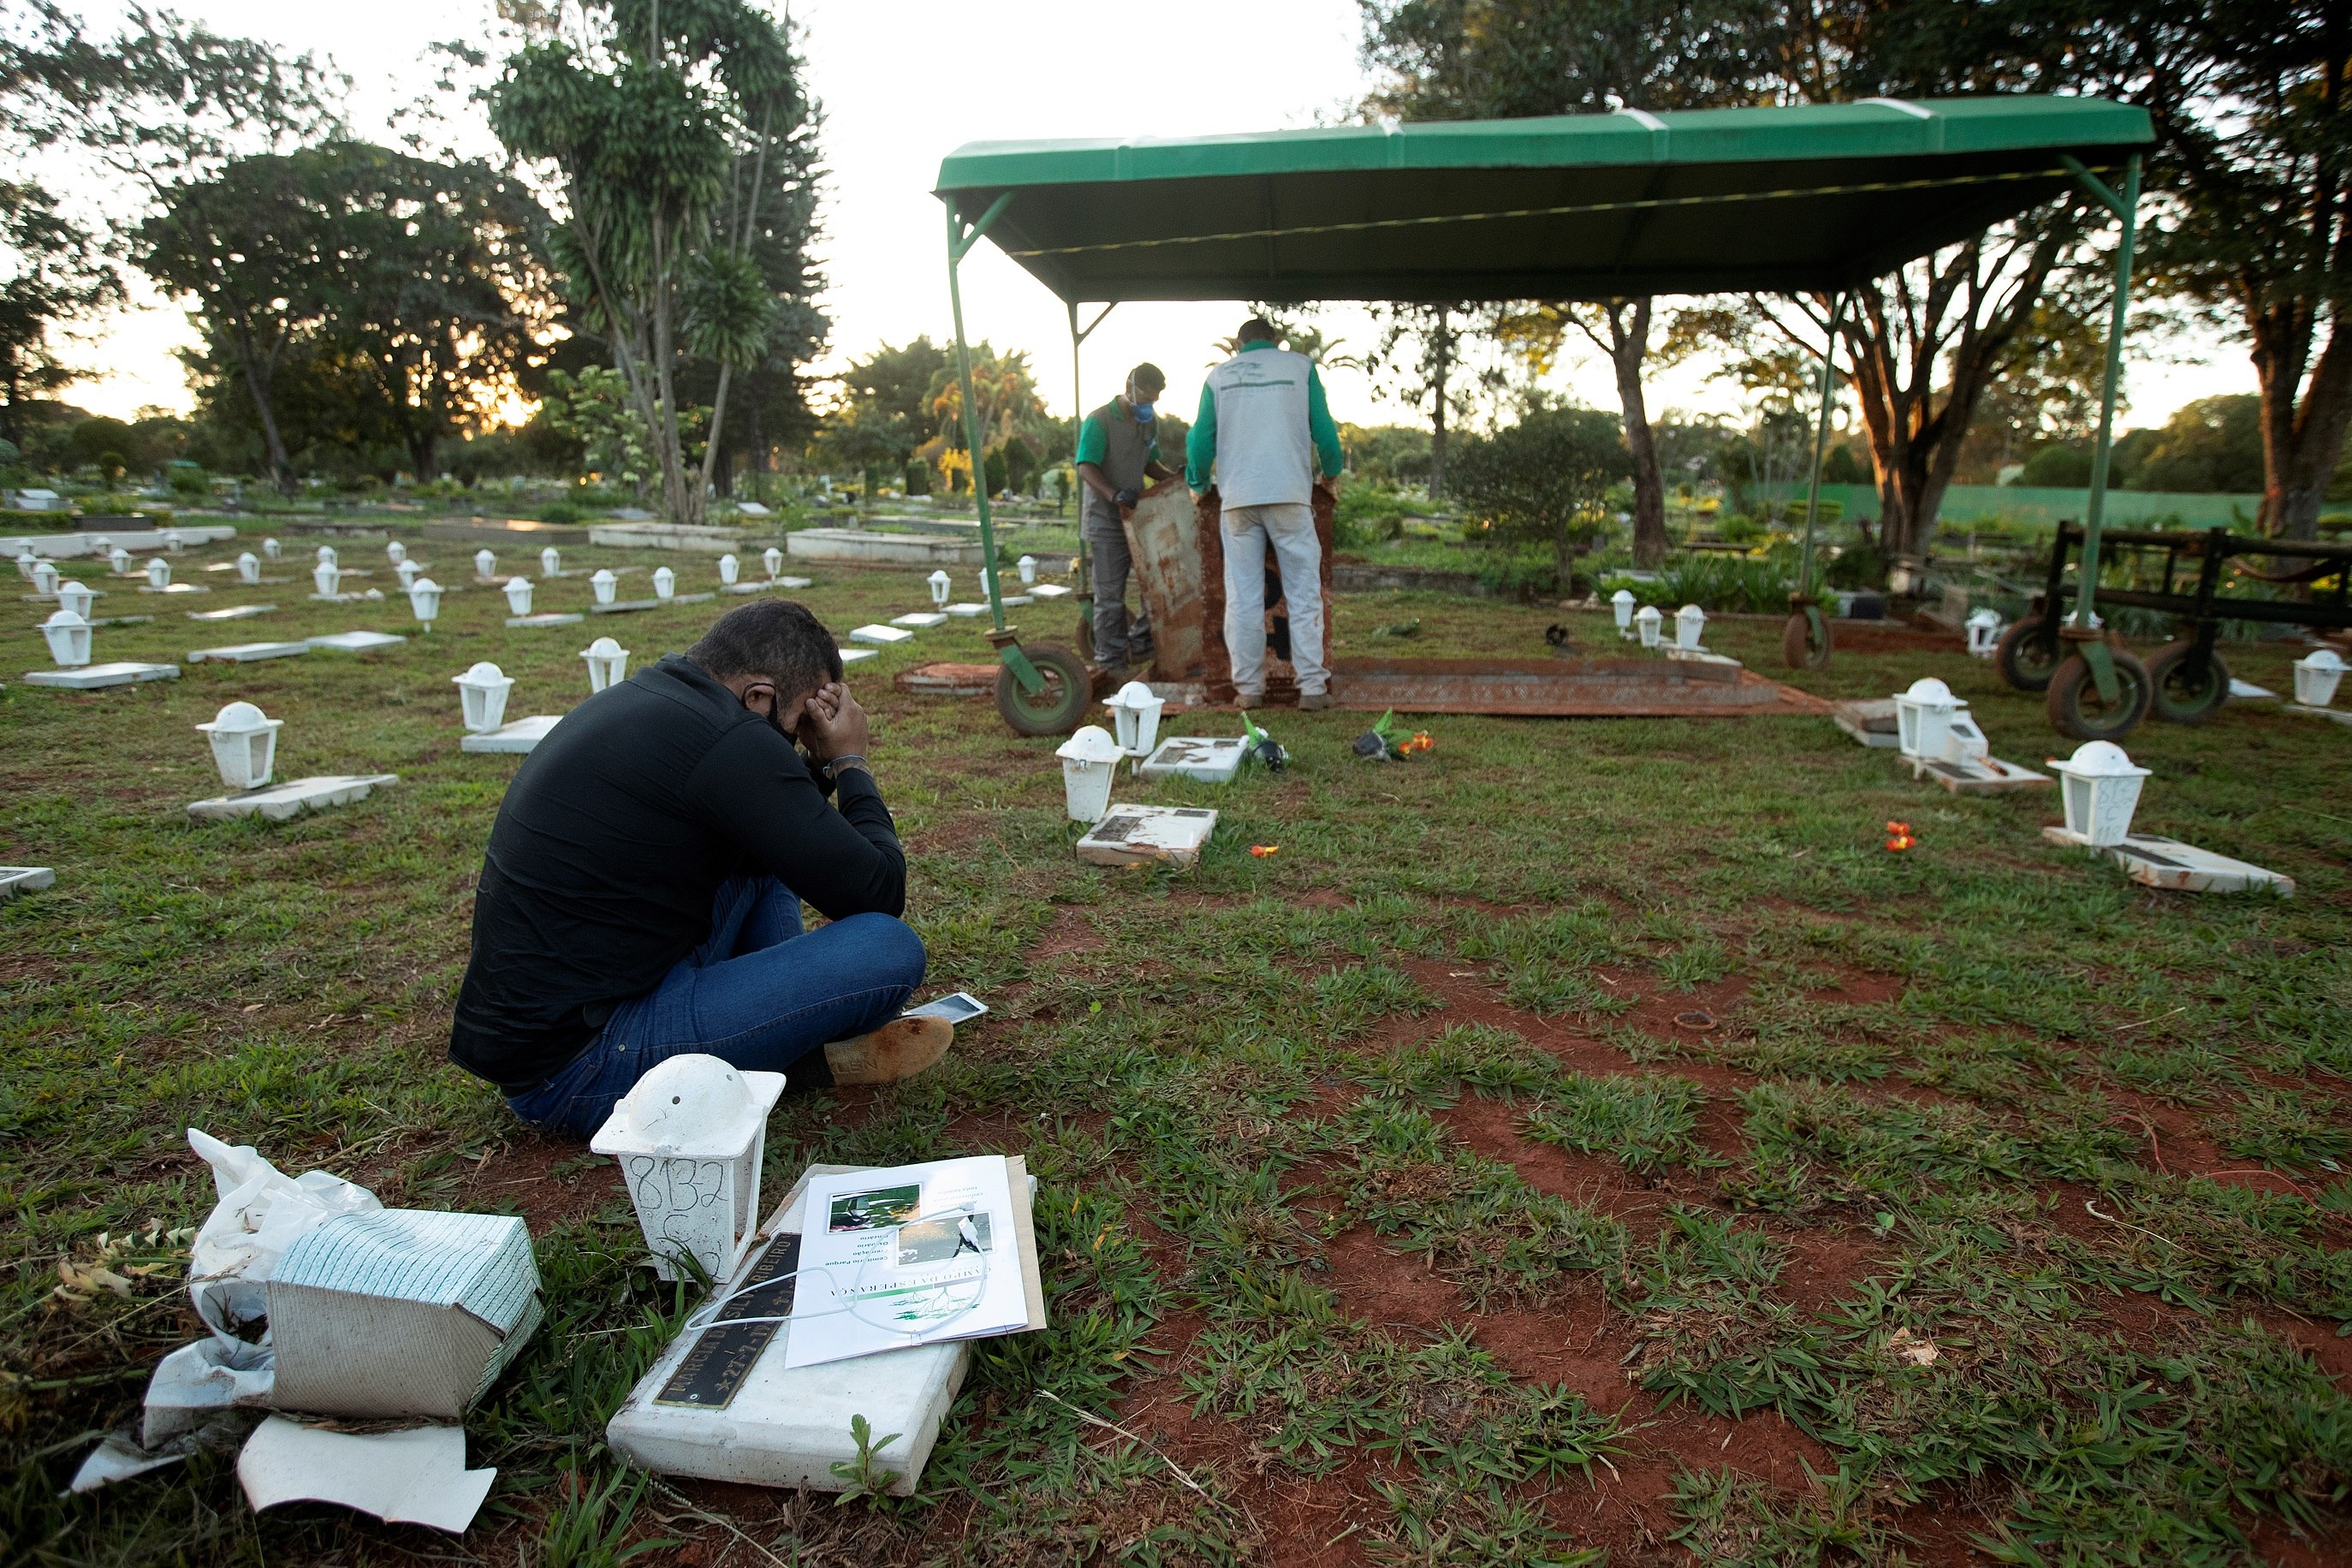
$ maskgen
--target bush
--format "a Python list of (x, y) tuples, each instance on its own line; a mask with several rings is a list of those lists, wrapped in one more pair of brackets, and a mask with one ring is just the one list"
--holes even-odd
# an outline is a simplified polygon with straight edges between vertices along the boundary
[(1346, 483), (1338, 496), (1334, 516), (1335, 542), (1341, 549), (1363, 548), (1370, 544), (1401, 538), (1405, 518), (1428, 515), (1428, 503), (1409, 497), (1393, 489), (1378, 483), (1352, 480)]
[(1853, 591), (1878, 589), (1884, 585), (1886, 574), (1886, 562), (1884, 552), (1874, 542), (1859, 542), (1846, 544), (1829, 563), (1822, 576), (1829, 587)]
[(1604, 598), (1620, 587), (1630, 589), (1639, 599), (1657, 605), (1668, 614), (1684, 604), (1696, 604), (1707, 612), (1768, 614), (1784, 613), (1795, 577), (1794, 552), (1781, 547), (1761, 560), (1716, 554), (1685, 555), (1673, 558), (1652, 583), (1643, 584), (1625, 577), (1604, 577), (1596, 587)]
[(1717, 531), (1723, 542), (1738, 544), (1753, 542), (1766, 536), (1768, 531), (1764, 525), (1748, 515), (1736, 513), (1722, 516), (1718, 519)]
[(928, 497), (932, 491), (932, 473), (929, 464), (919, 459), (909, 459), (904, 467), (904, 492), (908, 497)]
[(536, 515), (538, 521), (557, 525), (578, 523), (586, 515), (583, 508), (573, 501), (560, 500), (541, 507)]
[(1542, 544), (1551, 549), (1558, 580), (1569, 581), (1574, 553), (1608, 528), (1603, 504), (1610, 487), (1630, 472), (1630, 459), (1614, 416), (1590, 408), (1557, 407), (1534, 410), (1517, 425), (1465, 443), (1452, 466), (1450, 484), (1466, 513), (1491, 525), (1481, 536), (1497, 545)]

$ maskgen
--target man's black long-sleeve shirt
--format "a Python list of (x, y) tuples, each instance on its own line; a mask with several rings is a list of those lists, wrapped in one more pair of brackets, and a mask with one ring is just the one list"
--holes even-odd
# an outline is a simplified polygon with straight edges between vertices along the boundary
[(870, 775), (850, 769), (839, 780), (837, 811), (792, 742), (691, 660), (674, 656), (583, 702), (548, 734), (516, 772), (490, 836), (476, 899), (471, 960), (457, 999), (449, 1051), (456, 1063), (512, 1092), (540, 1084), (591, 1044), (615, 1005), (646, 993), (709, 936), (716, 889), (730, 876), (770, 873), (831, 920), (863, 912), (903, 913), (906, 865), (889, 815)]

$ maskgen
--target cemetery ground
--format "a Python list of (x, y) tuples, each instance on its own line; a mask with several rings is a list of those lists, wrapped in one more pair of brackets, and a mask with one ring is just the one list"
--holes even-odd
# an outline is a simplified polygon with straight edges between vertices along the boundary
[[(728, 601), (516, 631), (455, 545), (417, 547), (453, 581), (437, 629), (388, 653), (188, 667), (179, 681), (84, 695), (24, 689), (39, 638), (0, 639), (0, 859), (57, 867), (57, 887), (0, 906), (0, 1202), (9, 1215), (0, 1332), (1, 1557), (26, 1563), (828, 1564), (2344, 1562), (2350, 1553), (2352, 1106), (2352, 833), (2343, 727), (2238, 703), (2199, 730), (2147, 725), (2127, 745), (2153, 769), (2138, 825), (2293, 875), (2295, 899), (2159, 894), (2039, 838), (2053, 796), (1948, 797), (1818, 719), (1573, 721), (1428, 717), (1435, 750), (1397, 765), (1349, 755), (1366, 714), (1265, 715), (1294, 764), (1226, 787), (1122, 782), (1117, 798), (1213, 804), (1224, 815), (1194, 871), (1109, 873), (1076, 863), (1051, 742), (1013, 737), (986, 700), (903, 697), (888, 677), (914, 661), (986, 658), (977, 622), (954, 622), (855, 667), (938, 992), (968, 987), (993, 1006), (938, 1072), (892, 1089), (786, 1096), (767, 1140), (767, 1202), (806, 1164), (1022, 1152), (1036, 1173), (1050, 1331), (983, 1342), (916, 1500), (858, 1500), (642, 1479), (604, 1451), (603, 1424), (693, 1300), (654, 1281), (610, 1162), (528, 1131), (443, 1056), (482, 845), (516, 758), (462, 754), (454, 675), (486, 658), (517, 679), (509, 715), (563, 711), (587, 695), (580, 648), (609, 632), (642, 664), (687, 644)], [(388, 1204), (523, 1214), (536, 1237), (549, 1316), (527, 1352), (468, 1418), (470, 1462), (500, 1470), (488, 1507), (462, 1540), (320, 1508), (247, 1512), (229, 1458), (211, 1456), (75, 1500), (57, 1495), (83, 1452), (133, 1411), (155, 1360), (193, 1335), (180, 1242), (214, 1202), (187, 1126), (367, 1184)], [(278, 773), (396, 772), (372, 799), (281, 825), (191, 823), (184, 805), (218, 788), (196, 723), (239, 697), (285, 721)], [(99, 632), (99, 657), (174, 659), (210, 643), (413, 626), (405, 604), (314, 606), (291, 535), (281, 585), (207, 595), (279, 609), (223, 628), (119, 591), (98, 609), (158, 619)], [(1395, 594), (1342, 600), (1339, 651), (1540, 656), (1550, 607)], [(1952, 644), (1855, 655), (1798, 682), (1824, 696), (1883, 696), (1935, 673), (1970, 700), (1998, 754), (2033, 765), (2061, 748), (2034, 700), (2010, 693)], [(803, 595), (837, 631), (928, 605), (919, 571), (822, 568)], [(1717, 618), (1707, 640), (1769, 672), (1778, 624)], [(565, 566), (670, 564), (699, 590), (707, 557), (567, 550)], [(2284, 692), (2290, 649), (2231, 648), (2238, 675)], [(223, 584), (224, 545), (175, 559), (180, 579)], [(584, 578), (541, 584), (540, 610), (584, 608)], [(1233, 714), (1171, 715), (1162, 732), (1233, 733)], [(1065, 636), (1067, 607), (1017, 612), (1031, 635)], [(1605, 615), (1570, 617), (1590, 647), (1614, 648)], [(378, 543), (341, 548), (389, 589)], [(1371, 634), (1417, 616), (1409, 646)]]

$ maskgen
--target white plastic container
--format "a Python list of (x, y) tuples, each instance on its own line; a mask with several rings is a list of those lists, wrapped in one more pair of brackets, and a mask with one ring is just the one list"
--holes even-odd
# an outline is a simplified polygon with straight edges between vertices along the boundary
[(1631, 590), (1622, 588), (1612, 594), (1611, 602), (1615, 625), (1622, 639), (1632, 641), (1635, 635), (1632, 626), (1636, 601)]
[(247, 552), (240, 553), (236, 559), (236, 567), (240, 583), (247, 585), (257, 585), (260, 581), (260, 562), (253, 553)]
[(529, 616), (531, 612), (533, 584), (530, 578), (519, 575), (508, 578), (503, 590), (512, 616), (519, 617)]
[(1641, 646), (1646, 649), (1654, 649), (1660, 647), (1663, 615), (1655, 606), (1644, 605), (1633, 617), (1636, 626)]
[(172, 569), (169, 561), (161, 556), (149, 557), (144, 569), (151, 588), (160, 591), (169, 585), (172, 578)]
[(554, 578), (560, 574), (561, 556), (558, 549), (551, 545), (541, 548), (540, 558), (542, 578)]
[(1922, 678), (1894, 698), (1897, 721), (1898, 749), (1904, 757), (1944, 758), (1949, 727), (1955, 716), (1969, 705), (1953, 696), (1947, 684), (1937, 678)]
[(1111, 713), (1118, 749), (1128, 757), (1139, 759), (1150, 756), (1157, 744), (1157, 733), (1164, 703), (1145, 682), (1135, 680), (1128, 682), (1105, 704)]
[(1696, 650), (1702, 647), (1703, 628), (1706, 618), (1705, 612), (1694, 604), (1687, 604), (1676, 613), (1676, 647), (1685, 650)]
[(395, 567), (407, 559), (407, 551), (404, 542), (395, 540), (387, 542), (386, 554), (388, 563)]
[(780, 548), (770, 546), (763, 551), (761, 559), (768, 577), (772, 581), (778, 576), (785, 558), (784, 553)]
[(724, 553), (719, 559), (717, 564), (719, 576), (722, 585), (731, 586), (737, 584), (740, 574), (740, 563), (737, 557), (731, 553)]
[(926, 580), (936, 609), (944, 607), (948, 602), (951, 587), (951, 580), (944, 569), (940, 569), (930, 574)]
[(312, 569), (316, 594), (320, 597), (331, 598), (338, 595), (341, 573), (338, 565), (331, 562), (322, 561)]
[(482, 733), (497, 730), (503, 724), (505, 711), (513, 681), (494, 663), (482, 660), (451, 681), (460, 689), (464, 728), (472, 732)]
[(738, 1069), (717, 1057), (690, 1052), (671, 1057), (650, 1069), (619, 1102), (590, 1142), (592, 1151), (615, 1158), (632, 1198), (657, 1274), (665, 1280), (680, 1277), (679, 1259), (689, 1257), (707, 1276), (722, 1280), (731, 1276), (758, 1230), (760, 1177), (767, 1118), (784, 1086), (785, 1075)]
[(474, 559), (478, 578), (488, 579), (496, 575), (497, 558), (495, 552), (486, 546), (476, 552)]
[(36, 594), (43, 595), (55, 595), (62, 576), (58, 569), (51, 561), (40, 560), (36, 562), (32, 571), (31, 579)]
[(2093, 847), (2112, 847), (2125, 842), (2145, 781), (2152, 770), (2136, 766), (2121, 748), (2103, 740), (2084, 743), (2067, 760), (2052, 759), (2051, 766), (2060, 774), (2065, 828)]
[(60, 668), (72, 668), (85, 667), (90, 662), (92, 630), (86, 616), (69, 609), (60, 608), (52, 613), (43, 624), (41, 629), (54, 663)]
[(625, 679), (629, 651), (620, 647), (612, 637), (599, 637), (580, 655), (586, 663), (592, 694), (601, 691)]
[(86, 618), (90, 616), (94, 604), (95, 593), (78, 581), (69, 580), (61, 583), (57, 586), (56, 595), (59, 608), (71, 610)]
[(274, 769), (274, 753), (282, 721), (268, 719), (256, 704), (237, 700), (221, 708), (213, 721), (194, 727), (207, 736), (218, 773), (228, 791), (257, 789), (269, 782)]
[(1055, 752), (1063, 763), (1066, 812), (1071, 820), (1090, 825), (1099, 821), (1108, 813), (1117, 766), (1122, 753), (1115, 736), (1097, 726), (1082, 726)]
[(666, 564), (656, 568), (651, 576), (651, 580), (656, 598), (660, 601), (667, 602), (675, 595), (676, 575), (673, 570)]
[(2333, 648), (2321, 648), (2292, 663), (2296, 701), (2304, 706), (2323, 708), (2331, 705), (2346, 668), (2343, 658)]
[(266, 537), (262, 542), (262, 552), (265, 558), (274, 561), (282, 558), (282, 546), (279, 541), (274, 537)]
[(1034, 556), (1025, 554), (1018, 558), (1017, 566), (1021, 582), (1025, 585), (1032, 585), (1036, 582), (1037, 564)]
[(431, 577), (419, 576), (406, 585), (415, 618), (428, 628), (436, 618), (443, 590)]
[(615, 602), (616, 577), (609, 569), (600, 568), (590, 579), (596, 605), (610, 605)]

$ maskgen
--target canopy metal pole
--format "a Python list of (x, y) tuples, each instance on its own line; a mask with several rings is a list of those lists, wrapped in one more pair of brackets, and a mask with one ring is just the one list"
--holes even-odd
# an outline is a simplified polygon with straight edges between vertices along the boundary
[(2136, 153), (2127, 161), (2124, 191), (2120, 195), (2072, 154), (2063, 159), (2080, 184), (2117, 217), (2121, 228), (2114, 265), (2114, 289), (2102, 384), (2100, 421), (2094, 451), (2079, 570), (2079, 588), (2074, 628), (2085, 655), (2103, 701), (2116, 701), (2119, 690), (2112, 662), (2102, 641), (2092, 638), (2093, 613), (2098, 575), (2100, 538), (2112, 452), (2114, 422), (2136, 243), (2137, 208), (2141, 188), (2142, 158)]
[(968, 230), (961, 223), (951, 202), (948, 208), (948, 255), (950, 292), (964, 427), (978, 513), (984, 563), (983, 574), (992, 621), (991, 640), (1024, 690), (1032, 694), (1043, 689), (1045, 683), (1005, 625), (998, 580), (992, 523), (961, 298), (959, 270), (961, 258), (1012, 202), (1014, 193), (1007, 192), (998, 197)]
[(1837, 334), (1842, 322), (1846, 296), (1843, 291), (1834, 296), (1821, 368), (1819, 412), (1811, 463), (1799, 587), (1799, 592), (1810, 601), (1814, 592), (1813, 566), (1820, 485), (1834, 392), (1833, 360)]

